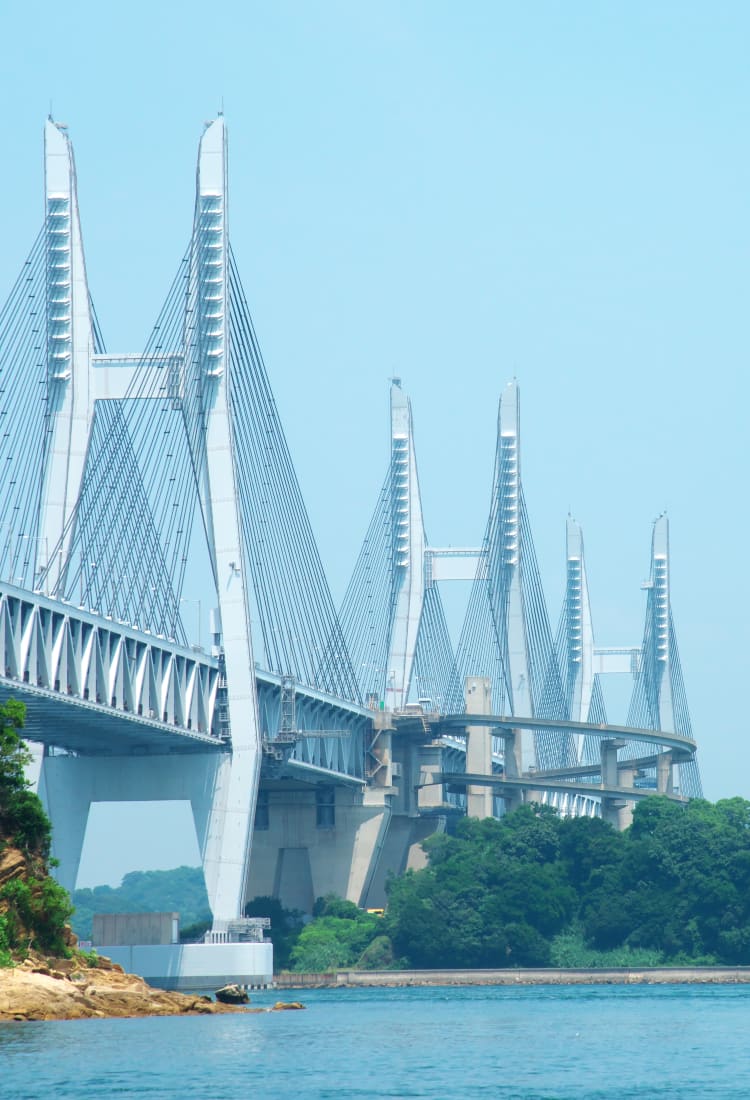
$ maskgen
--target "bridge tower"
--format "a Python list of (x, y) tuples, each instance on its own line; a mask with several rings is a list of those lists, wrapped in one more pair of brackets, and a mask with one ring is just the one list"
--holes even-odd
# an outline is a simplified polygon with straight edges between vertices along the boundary
[[(47, 428), (35, 553), (48, 590), (64, 595), (97, 402), (146, 396), (165, 400), (165, 382), (174, 408), (183, 406), (218, 606), (217, 628), (231, 750), (176, 767), (173, 758), (130, 756), (114, 769), (111, 758), (46, 756), (39, 786), (55, 821), (55, 854), (60, 860), (60, 876), (66, 886), (74, 886), (91, 801), (189, 798), (193, 809), (211, 907), (217, 924), (240, 917), (243, 910), (260, 763), (260, 736), (249, 601), (232, 404), (233, 369), (227, 212), (227, 160), (225, 122), (221, 117), (206, 126), (199, 148), (194, 224), (186, 278), (187, 323), (179, 356), (104, 356), (93, 319), (83, 253), (72, 148), (64, 128), (48, 120), (45, 132), (46, 198)], [(133, 392), (134, 378), (147, 374), (159, 380), (155, 393)]]
[(407, 701), (412, 682), (416, 649), (425, 596), (424, 559), (426, 544), (414, 440), (411, 403), (401, 387), (400, 380), (393, 379), (390, 393), (391, 427), (390, 501), (392, 540), (392, 562), (390, 616), (386, 665), (385, 703), (388, 710), (400, 710)]
[[(642, 585), (647, 593), (644, 635), (628, 718), (628, 725), (637, 724), (645, 728), (675, 732), (692, 738), (692, 727), (683, 680), (671, 605), (669, 522), (665, 513), (654, 522), (651, 546), (649, 579)], [(667, 791), (675, 788), (682, 794), (692, 797), (701, 797), (702, 791), (697, 761), (693, 759), (673, 765), (670, 752), (664, 751), (658, 758), (655, 776), (658, 789)], [(628, 745), (625, 756), (635, 753), (635, 748)]]
[[(455, 558), (457, 552), (432, 548), (428, 545), (422, 509), (411, 406), (398, 378), (392, 380), (390, 392), (390, 452), (388, 469), (374, 513), (342, 605), (341, 624), (360, 684), (362, 696), (382, 702), (387, 712), (397, 712), (416, 698), (429, 699), (431, 706), (444, 710), (452, 709), (448, 702), (456, 693), (455, 663), (437, 581), (462, 575), (448, 559)], [(459, 565), (465, 569), (467, 560), (476, 565), (477, 551), (460, 552)]]
[[(88, 287), (78, 204), (75, 165), (72, 147), (65, 128), (48, 119), (45, 126), (46, 345), (46, 424), (39, 523), (33, 551), (35, 562), (34, 574), (48, 570), (54, 583), (61, 579), (69, 559), (74, 511), (78, 500), (94, 406), (92, 375), (92, 356), (98, 349)], [(55, 559), (48, 561), (54, 547)]]
[[(495, 467), (489, 518), (483, 542), (482, 558), (476, 575), (458, 648), (457, 661), (461, 675), (490, 677), (493, 712), (520, 717), (564, 717), (564, 693), (533, 544), (521, 478), (520, 415), (519, 388), (515, 380), (507, 384), (500, 399)], [(551, 742), (544, 733), (517, 730), (511, 739), (506, 737), (506, 765), (518, 772), (527, 772), (530, 767), (555, 767), (572, 763), (573, 742)]]
[[(568, 701), (569, 716), (573, 721), (588, 722), (594, 687), (594, 635), (584, 553), (583, 535), (580, 525), (569, 515), (566, 526), (566, 605), (565, 609), (566, 651), (566, 689)], [(577, 754), (580, 758), (581, 745), (577, 740)]]

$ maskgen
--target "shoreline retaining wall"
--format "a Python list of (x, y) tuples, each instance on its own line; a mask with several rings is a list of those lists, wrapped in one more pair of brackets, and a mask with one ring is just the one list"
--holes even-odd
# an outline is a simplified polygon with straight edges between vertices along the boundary
[(518, 985), (638, 984), (750, 984), (750, 967), (655, 967), (657, 968), (558, 969), (554, 968), (481, 970), (437, 970), (371, 971), (341, 970), (329, 973), (286, 973), (275, 975), (274, 983), (277, 988), (386, 987)]

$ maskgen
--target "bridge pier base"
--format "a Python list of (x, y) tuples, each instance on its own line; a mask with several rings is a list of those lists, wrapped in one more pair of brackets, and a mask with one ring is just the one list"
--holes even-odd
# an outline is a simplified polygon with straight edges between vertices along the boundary
[(361, 905), (367, 904), (369, 889), (388, 830), (391, 811), (387, 789), (293, 783), (281, 780), (268, 782), (261, 789), (262, 819), (256, 816), (247, 897), (274, 896), (285, 906), (309, 914), (317, 898), (332, 893)]
[[(261, 811), (256, 817), (247, 897), (271, 896), (279, 899), (284, 907), (310, 914), (316, 899), (331, 893), (364, 907), (381, 908), (386, 903), (385, 885), (389, 874), (426, 866), (426, 856), (420, 845), (428, 836), (445, 828), (445, 817), (440, 784), (415, 789), (414, 779), (425, 777), (424, 745), (413, 759), (403, 757), (395, 766), (404, 781), (397, 786), (360, 788), (342, 783), (334, 785), (305, 783), (287, 779), (263, 780), (259, 796)], [(425, 807), (422, 797), (434, 796), (434, 802)], [(439, 771), (439, 762), (436, 758), (434, 771)]]
[[(619, 769), (617, 756), (618, 750), (627, 743), (620, 739), (602, 740), (600, 747), (601, 757), (601, 780), (603, 786), (633, 786), (634, 778), (634, 769)], [(632, 819), (632, 804), (621, 798), (602, 795), (601, 804), (602, 818), (621, 831), (629, 825)]]

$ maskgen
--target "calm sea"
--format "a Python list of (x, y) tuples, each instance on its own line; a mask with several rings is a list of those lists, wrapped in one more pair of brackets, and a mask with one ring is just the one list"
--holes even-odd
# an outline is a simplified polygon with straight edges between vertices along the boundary
[[(750, 1097), (750, 987), (609, 987), (575, 987), (385, 990), (316, 990), (303, 993), (308, 1011), (206, 1018), (171, 1018), (0, 1024), (0, 1097), (4, 1100), (137, 1097), (152, 1100), (238, 1100), (310, 1098), (428, 1097), (443, 1100), (490, 1097), (547, 1100), (643, 1097)], [(257, 994), (255, 1005), (272, 1004), (274, 994)]]

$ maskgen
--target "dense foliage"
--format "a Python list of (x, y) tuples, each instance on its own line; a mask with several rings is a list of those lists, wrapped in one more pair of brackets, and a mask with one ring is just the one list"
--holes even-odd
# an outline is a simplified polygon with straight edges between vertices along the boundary
[[(333, 896), (317, 900), (312, 922), (283, 909), (276, 898), (256, 898), (247, 907), (246, 914), (270, 916), (276, 969), (319, 972), (338, 968), (564, 966), (645, 966), (674, 963), (750, 965), (750, 803), (738, 797), (713, 804), (697, 799), (685, 806), (656, 796), (638, 803), (631, 828), (621, 834), (598, 818), (560, 818), (551, 808), (530, 804), (498, 820), (459, 820), (453, 833), (436, 835), (425, 842), (429, 866), (390, 880), (388, 909), (384, 918)], [(76, 928), (83, 929), (84, 910), (110, 911), (179, 909), (184, 923), (210, 918), (200, 869), (181, 868), (176, 871), (128, 874), (119, 890), (104, 887), (76, 892)]]
[(335, 897), (319, 900), (313, 921), (304, 926), (288, 957), (294, 970), (317, 971), (339, 968), (565, 966), (645, 966), (674, 963), (750, 965), (750, 803), (738, 798), (712, 804), (698, 799), (684, 806), (659, 797), (638, 803), (631, 828), (621, 834), (597, 818), (561, 819), (550, 807), (527, 805), (499, 820), (460, 820), (453, 835), (439, 834), (427, 840), (428, 867), (390, 880), (388, 912), (383, 920)]
[(391, 882), (387, 926), (396, 954), (415, 966), (652, 965), (671, 962), (750, 964), (750, 803), (738, 797), (713, 804), (697, 799), (684, 806), (666, 799), (652, 797), (637, 804), (631, 828), (620, 834), (598, 818), (561, 819), (547, 807), (528, 805), (497, 821), (461, 820), (454, 836), (436, 835), (426, 843), (430, 863), (425, 870), (407, 874)]
[(76, 934), (83, 940), (91, 939), (93, 915), (99, 913), (163, 912), (176, 911), (180, 913), (181, 938), (197, 939), (211, 924), (211, 914), (202, 869), (183, 866), (169, 871), (133, 871), (124, 876), (119, 887), (104, 885), (89, 889), (74, 890), (72, 898), (75, 909), (72, 922)]
[(313, 913), (314, 919), (301, 930), (290, 957), (291, 969), (303, 972), (323, 972), (339, 968), (366, 967), (365, 953), (382, 930), (382, 920), (377, 916), (362, 910), (352, 903), (331, 895), (317, 901)]
[(0, 966), (7, 965), (30, 949), (60, 956), (69, 954), (69, 937), (65, 927), (72, 910), (69, 896), (48, 874), (51, 827), (40, 801), (27, 782), (25, 772), (31, 757), (19, 733), (24, 724), (25, 710), (23, 704), (11, 700), (0, 707), (0, 869)]
[(290, 964), (290, 957), (303, 925), (303, 916), (298, 911), (284, 909), (277, 897), (259, 896), (246, 904), (245, 915), (249, 917), (267, 917), (271, 920), (268, 934), (273, 944), (274, 966), (276, 971), (287, 969)]

